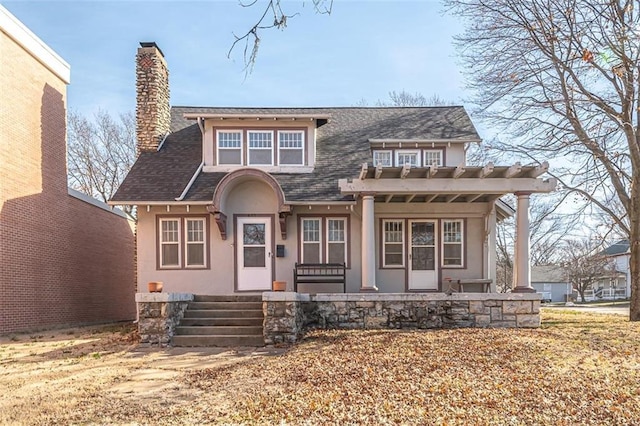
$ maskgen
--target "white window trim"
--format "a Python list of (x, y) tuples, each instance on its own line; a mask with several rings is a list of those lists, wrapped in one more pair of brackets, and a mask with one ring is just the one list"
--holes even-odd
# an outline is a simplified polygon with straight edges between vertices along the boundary
[(300, 149), (296, 148), (282, 148), (280, 145), (280, 134), (301, 134), (301, 138), (302, 164), (286, 164), (285, 167), (301, 167), (305, 166), (306, 162), (306, 158), (305, 143), (306, 145), (305, 136), (305, 130), (278, 130), (276, 133), (276, 137), (277, 139), (274, 144), (277, 144), (278, 156), (278, 164), (281, 165), (280, 156), (280, 150), (291, 150), (291, 151)]
[[(215, 143), (216, 147), (216, 164), (223, 166), (244, 166), (244, 136), (242, 130), (236, 130), (216, 129), (216, 139)], [(236, 133), (240, 134), (240, 164), (227, 164), (229, 163), (221, 164), (220, 161), (220, 150), (236, 150), (239, 148), (221, 148), (219, 144), (220, 139), (219, 137), (220, 133)]]
[[(464, 222), (466, 222), (462, 219), (452, 219), (450, 220), (442, 220), (442, 224), (441, 229), (442, 229), (441, 240), (441, 248), (442, 254), (441, 267), (454, 269), (459, 268), (464, 268), (465, 262), (465, 248), (466, 240), (465, 242)], [(445, 243), (445, 239), (444, 235), (445, 231), (445, 223), (453, 223), (456, 222), (460, 224), (460, 228), (461, 240), (459, 243)], [(460, 261), (460, 265), (445, 264), (445, 257), (444, 248), (446, 244), (455, 245), (460, 245), (461, 249)]]
[[(383, 268), (387, 268), (391, 269), (396, 268), (405, 268), (405, 249), (406, 237), (405, 239), (406, 230), (405, 219), (382, 219), (382, 226), (382, 264)], [(400, 243), (402, 247), (401, 264), (397, 264), (387, 265), (386, 260), (386, 238), (385, 233), (386, 223), (391, 223), (389, 222), (400, 223), (402, 228), (401, 231), (402, 239)], [(396, 241), (389, 244), (398, 244)]]
[[(347, 242), (347, 231), (348, 233), (347, 224), (347, 217), (326, 217), (324, 221), (326, 225), (324, 237), (325, 237), (325, 250), (327, 262), (329, 258), (329, 243), (330, 245), (329, 236), (329, 228), (328, 221), (331, 220), (339, 221), (343, 222), (343, 236), (344, 238), (342, 242), (344, 246), (344, 263), (347, 264), (348, 251)], [(333, 241), (330, 243), (339, 243), (339, 241)]]
[[(276, 142), (274, 139), (274, 131), (270, 130), (247, 130), (247, 155), (246, 162), (247, 166), (274, 166), (275, 146)], [(252, 149), (257, 150), (266, 150), (266, 148), (250, 148), (250, 134), (259, 134), (263, 133), (267, 133), (271, 134), (271, 150), (270, 163), (250, 163), (250, 155)]]
[(382, 167), (393, 167), (393, 160), (394, 162), (393, 154), (392, 150), (373, 150), (373, 166), (375, 167), (377, 166), (376, 161), (376, 154), (379, 153), (388, 153), (389, 155), (390, 164), (388, 166), (382, 165)]
[[(184, 246), (185, 255), (184, 253), (185, 264), (184, 268), (195, 268), (199, 269), (207, 267), (207, 221), (203, 218), (191, 218), (185, 217), (183, 221), (184, 223), (184, 236), (185, 234), (184, 242), (185, 248)], [(188, 221), (197, 221), (202, 222), (203, 242), (188, 242)], [(187, 251), (190, 244), (194, 245), (199, 244), (203, 244), (203, 264), (189, 264), (188, 261)]]
[(444, 151), (441, 149), (426, 149), (424, 150), (423, 151), (423, 158), (422, 160), (425, 167), (429, 165), (427, 161), (427, 153), (436, 152), (440, 154), (439, 157), (440, 162), (436, 165), (439, 167), (442, 167), (444, 163), (443, 164)]
[[(181, 222), (180, 218), (160, 218), (159, 221), (158, 234), (159, 232), (159, 254), (158, 252), (159, 259), (159, 269), (177, 269), (182, 267), (182, 252), (181, 241), (182, 237), (181, 230)], [(177, 245), (178, 249), (178, 264), (166, 265), (163, 262), (163, 245)], [(163, 241), (163, 222), (177, 222), (177, 226), (178, 238), (177, 242), (167, 242)]]
[[(318, 231), (320, 240), (316, 242), (314, 241), (308, 243), (318, 244), (319, 252), (318, 263), (323, 263), (323, 240), (323, 222), (324, 222), (322, 217), (302, 217), (300, 224), (300, 245), (301, 243), (300, 252), (300, 263), (306, 263), (304, 257), (304, 244), (306, 243), (304, 239), (305, 238), (304, 223), (306, 221), (318, 221), (319, 225)], [(315, 263), (314, 261), (310, 263)]]
[(415, 154), (416, 156), (416, 165), (411, 167), (421, 167), (421, 163), (422, 159), (421, 150), (417, 149), (413, 149), (411, 150), (396, 150), (395, 153), (395, 159), (394, 157), (396, 167), (401, 167), (399, 163), (399, 155), (402, 154)]

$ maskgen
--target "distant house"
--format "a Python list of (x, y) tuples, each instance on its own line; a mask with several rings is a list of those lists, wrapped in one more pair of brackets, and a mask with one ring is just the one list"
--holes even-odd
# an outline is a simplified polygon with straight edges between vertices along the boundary
[(134, 244), (132, 225), (122, 214), (111, 210), (108, 206), (67, 187), (66, 158), (66, 87), (70, 80), (70, 66), (2, 6), (0, 7), (0, 334), (45, 327), (85, 323), (98, 323), (135, 318), (135, 305), (132, 298), (135, 291)]
[[(630, 297), (631, 293), (630, 251), (630, 245), (628, 240), (619, 240), (602, 251), (601, 254), (607, 256), (612, 260), (616, 273), (611, 278), (609, 288), (614, 288), (614, 291), (618, 297)], [(606, 284), (603, 280), (602, 287)], [(622, 289), (624, 289), (624, 295), (622, 295)]]
[(543, 294), (542, 301), (559, 302), (565, 302), (572, 293), (572, 287), (568, 280), (564, 269), (558, 265), (547, 265), (537, 266), (531, 266), (531, 282), (532, 286), (537, 292)]

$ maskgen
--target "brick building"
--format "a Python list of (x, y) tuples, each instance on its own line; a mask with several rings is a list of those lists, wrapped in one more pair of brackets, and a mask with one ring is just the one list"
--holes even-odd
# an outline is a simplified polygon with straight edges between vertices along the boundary
[(122, 214), (110, 211), (106, 205), (67, 188), (66, 151), (66, 87), (70, 78), (70, 66), (4, 8), (0, 6), (0, 151), (0, 334), (68, 324), (108, 322), (135, 318), (135, 281), (133, 225)]

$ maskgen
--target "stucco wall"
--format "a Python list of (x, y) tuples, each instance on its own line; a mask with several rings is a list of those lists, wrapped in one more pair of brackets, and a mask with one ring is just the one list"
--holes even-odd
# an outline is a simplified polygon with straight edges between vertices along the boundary
[[(36, 40), (33, 35), (16, 24), (17, 31), (9, 37), (6, 26), (0, 33), (0, 57), (3, 61), (0, 76), (0, 186), (0, 334), (66, 324), (103, 322), (135, 318), (133, 249), (134, 245), (132, 226), (126, 219), (69, 195), (67, 190), (65, 129), (66, 99), (66, 83), (49, 69), (65, 68), (59, 61), (47, 68), (44, 60), (54, 58), (53, 52), (36, 58), (15, 40)], [(4, 10), (0, 10), (3, 19), (10, 19)]]

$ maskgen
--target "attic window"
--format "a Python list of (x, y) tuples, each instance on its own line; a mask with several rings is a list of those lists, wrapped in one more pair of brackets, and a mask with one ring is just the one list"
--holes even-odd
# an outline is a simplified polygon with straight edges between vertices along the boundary
[(242, 164), (242, 131), (217, 131), (217, 150), (218, 164), (225, 165), (238, 165)]

